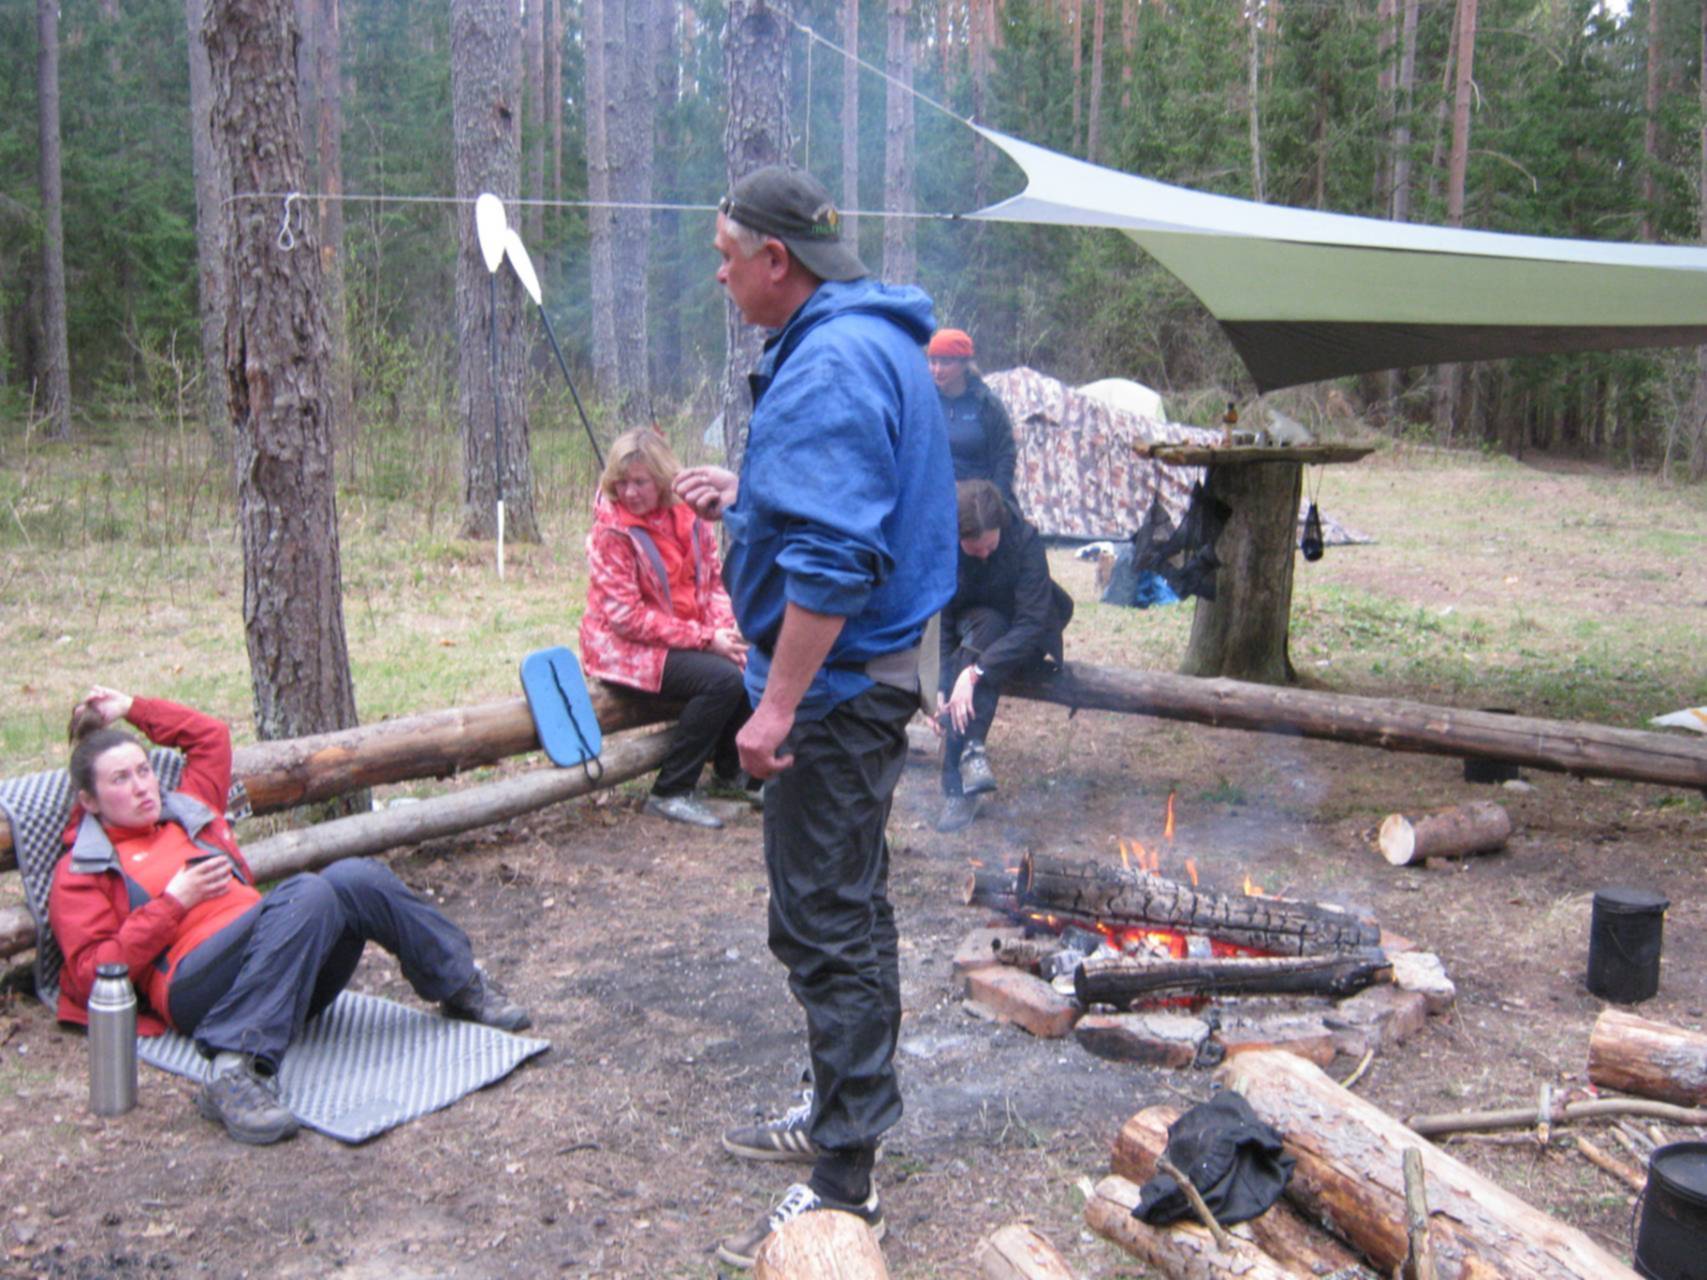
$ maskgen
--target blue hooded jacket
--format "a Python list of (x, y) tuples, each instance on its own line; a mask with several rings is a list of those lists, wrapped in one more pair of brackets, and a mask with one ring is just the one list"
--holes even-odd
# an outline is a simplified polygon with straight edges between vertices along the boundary
[(848, 619), (795, 713), (797, 719), (811, 721), (872, 686), (864, 663), (918, 644), (926, 623), (954, 594), (957, 544), (954, 478), (940, 402), (921, 349), (935, 328), (931, 299), (917, 288), (887, 286), (870, 278), (822, 284), (769, 343), (751, 382), (755, 399), (736, 501), (723, 517), (731, 539), (724, 576), (743, 635), (751, 642), (745, 681), (755, 705), (762, 694), (787, 603)]

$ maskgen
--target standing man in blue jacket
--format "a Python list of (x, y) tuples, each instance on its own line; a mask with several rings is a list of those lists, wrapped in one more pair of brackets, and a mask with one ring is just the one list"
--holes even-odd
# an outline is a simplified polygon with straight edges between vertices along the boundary
[(717, 278), (748, 322), (773, 330), (752, 381), (754, 406), (739, 475), (711, 466), (682, 472), (676, 490), (704, 517), (722, 516), (730, 536), (725, 578), (749, 653), (745, 679), (755, 710), (737, 738), (743, 769), (766, 782), (763, 846), (770, 886), (769, 942), (806, 1014), (813, 1086), (805, 1103), (775, 1122), (726, 1131), (723, 1146), (740, 1158), (811, 1163), (813, 1173), (752, 1227), (721, 1242), (719, 1257), (745, 1267), (769, 1232), (805, 1212), (828, 1207), (856, 1213), (881, 1234), (883, 1223), (872, 1172), (880, 1136), (900, 1119), (902, 1104), (893, 1064), (901, 1013), (896, 925), (887, 892), (886, 820), (907, 752), (906, 724), (919, 705), (918, 651), (926, 623), (954, 594), (957, 534), (953, 475), (940, 401), (921, 348), (935, 328), (931, 299), (918, 289), (876, 282), (840, 234), (839, 216), (824, 187), (805, 172), (772, 166), (741, 179), (721, 205), (714, 244), (721, 258)]

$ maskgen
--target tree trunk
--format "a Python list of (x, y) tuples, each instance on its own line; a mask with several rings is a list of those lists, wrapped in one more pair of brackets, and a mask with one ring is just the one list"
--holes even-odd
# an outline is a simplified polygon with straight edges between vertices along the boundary
[(341, 25), (340, 0), (314, 0), (316, 107), (315, 136), (318, 164), (317, 185), (324, 198), (318, 200), (319, 246), (331, 355), (331, 390), (334, 398), (333, 419), (346, 443), (354, 439), (352, 372), (350, 360), (344, 267), (344, 221), (341, 143), (343, 125), (341, 81)]
[[(1701, 117), (1700, 132), (1700, 159), (1698, 177), (1698, 238), (1707, 244), (1707, 4), (1703, 4), (1701, 12), (1699, 77), (1698, 94)], [(1707, 345), (1697, 349), (1697, 375), (1692, 437), (1688, 477), (1693, 484), (1707, 478)]]
[(1655, 241), (1656, 173), (1660, 164), (1659, 147), (1659, 116), (1663, 54), (1661, 43), (1661, 0), (1647, 0), (1645, 115), (1643, 135), (1643, 161), (1641, 179), (1641, 195), (1642, 209), (1639, 237), (1643, 242)]
[(1287, 1152), (1298, 1160), (1285, 1194), (1311, 1216), (1328, 1221), (1379, 1270), (1389, 1275), (1408, 1255), (1402, 1160), (1407, 1147), (1421, 1152), (1431, 1206), (1429, 1238), (1440, 1280), (1632, 1280), (1635, 1274), (1582, 1232), (1544, 1214), (1430, 1144), (1383, 1111), (1337, 1084), (1311, 1063), (1284, 1051), (1256, 1051), (1235, 1055), (1217, 1074), (1217, 1080), (1243, 1094), (1261, 1119), (1283, 1133)]
[[(788, 9), (759, 0), (731, 0), (723, 40), (725, 76), (729, 101), (724, 137), (727, 181), (730, 185), (758, 168), (786, 161), (790, 150), (788, 130)], [(762, 347), (762, 331), (746, 324), (731, 301), (725, 312), (726, 358), (720, 395), (726, 460), (731, 467), (738, 466), (744, 445), (752, 398), (745, 378), (757, 363)]]
[[(563, 60), (564, 30), (561, 0), (549, 0), (547, 59), (547, 112), (550, 159), (550, 198), (557, 203), (563, 201), (563, 145), (564, 103)], [(555, 228), (560, 210), (554, 210), (547, 224)]]
[(1689, 1107), (1707, 1106), (1707, 1035), (1653, 1021), (1619, 1009), (1606, 1009), (1597, 1020), (1591, 1034), (1588, 1058), (1589, 1079), (1597, 1086)]
[(1093, 0), (1093, 23), (1086, 155), (1088, 162), (1097, 163), (1101, 152), (1101, 130), (1106, 10), (1107, 0)]
[[(536, 200), (545, 199), (546, 191), (546, 17), (544, 0), (525, 0), (525, 22), (523, 44), (525, 99), (525, 117), (523, 134), (527, 141), (529, 162), (525, 194)], [(528, 243), (539, 247), (543, 237), (543, 205), (527, 204), (522, 212)]]
[(44, 348), (37, 363), (36, 411), (45, 419), (45, 436), (62, 441), (70, 437), (70, 401), (61, 162), (58, 0), (37, 0), (38, 171), (43, 214), (41, 309)]
[[(471, 202), (487, 191), (504, 200), (513, 227), (520, 180), (520, 30), (516, 0), (454, 0), (451, 12), (451, 56), (456, 192), (467, 203), (458, 209), (459, 250), (456, 273), (459, 392), (464, 471), (461, 537), (496, 537), (496, 503), (505, 503), (507, 536), (517, 541), (538, 542), (524, 384), (531, 305), (513, 271), (501, 262), (496, 273), (488, 273), (477, 240)], [(495, 360), (490, 337), (495, 315), (498, 334)]]
[(1121, 0), (1121, 27), (1123, 58), (1121, 74), (1122, 87), (1121, 98), (1121, 111), (1123, 115), (1131, 111), (1132, 101), (1131, 87), (1134, 75), (1140, 0)]
[(1394, 149), (1391, 216), (1394, 221), (1407, 221), (1410, 215), (1412, 116), (1414, 109), (1415, 69), (1417, 45), (1417, 25), (1420, 0), (1402, 0), (1401, 47), (1397, 86), (1398, 100), (1398, 118), (1393, 145)]
[(1413, 818), (1397, 813), (1387, 816), (1380, 825), (1377, 844), (1385, 860), (1395, 866), (1418, 866), (1431, 857), (1462, 857), (1503, 848), (1512, 830), (1511, 818), (1503, 807), (1492, 801), (1476, 801), (1446, 808)]
[[(356, 724), (356, 711), (344, 629), (334, 467), (330, 355), (315, 227), (304, 218), (295, 252), (278, 248), (277, 205), (256, 200), (232, 201), (227, 195), (228, 280), (245, 282), (227, 295), (227, 380), (234, 419), (239, 521), (244, 551), (244, 616), (258, 733), (263, 739), (295, 737)], [(215, 138), (229, 183), (246, 191), (294, 191), (302, 188), (304, 161), (295, 77), (296, 26), (288, 0), (231, 0), (207, 7), (202, 30), (212, 73)]]
[[(1477, 17), (1477, 0), (1457, 0), (1454, 36), (1455, 55), (1451, 145), (1448, 164), (1446, 205), (1448, 224), (1453, 227), (1463, 227), (1468, 154), (1471, 122), (1471, 104)], [(1464, 373), (1461, 365), (1440, 366), (1436, 392), (1434, 418), (1448, 445), (1452, 442), (1460, 425), (1458, 411), (1459, 399)]]
[(590, 207), (588, 211), (591, 330), (591, 348), (595, 389), (602, 398), (614, 398), (618, 388), (617, 347), (615, 324), (614, 219), (609, 126), (615, 110), (614, 98), (619, 82), (616, 52), (607, 29), (606, 0), (588, 0), (583, 7), (583, 43), (585, 62), (585, 145)]
[[(1315, 1223), (1303, 1218), (1284, 1198), (1258, 1217), (1228, 1228), (1231, 1233), (1248, 1239), (1282, 1265), (1303, 1276), (1338, 1276), (1345, 1280), (1373, 1280), (1373, 1273), (1362, 1267), (1352, 1253)], [(1141, 1186), (1156, 1174), (1157, 1158), (1165, 1152), (1169, 1129), (1182, 1113), (1176, 1106), (1158, 1105), (1137, 1112), (1124, 1123), (1113, 1144), (1111, 1172)]]
[(888, 214), (883, 227), (883, 279), (892, 284), (910, 284), (916, 280), (917, 268), (913, 221), (904, 215), (913, 212), (913, 138), (909, 126), (912, 76), (909, 33), (913, 0), (887, 0), (886, 69), (888, 73), (886, 104), (884, 208)]
[(1260, 203), (1266, 201), (1260, 126), (1260, 41), (1261, 25), (1254, 11), (1247, 15), (1248, 40), (1247, 57), (1247, 108), (1253, 199)]
[[(607, 0), (605, 33), (619, 37), (616, 56), (622, 60), (620, 91), (612, 95), (616, 106), (607, 137), (612, 173), (612, 195), (623, 206), (614, 211), (614, 261), (621, 264), (625, 285), (616, 291), (614, 316), (620, 408), (624, 422), (655, 422), (649, 381), (647, 281), (649, 276), (651, 212), (639, 206), (652, 202), (655, 114), (653, 7), (641, 1)], [(614, 26), (620, 18), (621, 32)]]
[(1083, 65), (1083, 39), (1082, 22), (1083, 0), (1063, 0), (1065, 29), (1071, 52), (1072, 91), (1071, 95), (1072, 129), (1072, 148), (1077, 151), (1081, 140)]
[(1383, 211), (1389, 208), (1393, 162), (1392, 147), (1395, 110), (1395, 65), (1393, 53), (1396, 30), (1396, 0), (1378, 0), (1376, 16), (1377, 27), (1377, 108), (1382, 149), (1377, 153), (1375, 168), (1372, 208)]
[(1207, 497), (1225, 503), (1232, 511), (1214, 548), (1221, 562), (1215, 578), (1215, 599), (1196, 602), (1188, 650), (1181, 668), (1183, 674), (1210, 677), (1220, 676), (1276, 684), (1291, 682), (1295, 677), (1288, 653), (1289, 618), (1295, 558), (1297, 515), (1302, 489), (1302, 467), (1292, 463), (1210, 466), (1205, 484)]
[[(852, 211), (860, 207), (860, 126), (859, 116), (860, 96), (859, 79), (863, 71), (855, 59), (859, 49), (860, 0), (841, 0), (841, 38), (844, 49), (856, 56), (842, 59), (842, 213), (842, 233), (845, 240), (857, 249), (859, 242), (859, 221)], [(976, 49), (976, 34), (972, 48)]]
[(201, 19), (206, 0), (185, 0), (189, 77), (190, 126), (196, 214), (197, 290), (202, 352), (203, 406), (206, 427), (217, 456), (228, 461), (231, 456), (229, 391), (225, 371), (224, 335), (226, 294), (223, 191), (229, 188), (222, 174), (220, 155), (213, 141), (211, 73), (206, 47), (201, 38)]

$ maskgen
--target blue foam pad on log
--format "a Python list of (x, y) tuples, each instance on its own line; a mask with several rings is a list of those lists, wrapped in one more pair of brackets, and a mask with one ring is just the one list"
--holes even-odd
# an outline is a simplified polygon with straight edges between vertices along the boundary
[(559, 767), (573, 766), (598, 756), (602, 748), (602, 733), (596, 717), (578, 659), (571, 650), (560, 646), (535, 651), (524, 658), (520, 667), (521, 680), (540, 742), (548, 757)]

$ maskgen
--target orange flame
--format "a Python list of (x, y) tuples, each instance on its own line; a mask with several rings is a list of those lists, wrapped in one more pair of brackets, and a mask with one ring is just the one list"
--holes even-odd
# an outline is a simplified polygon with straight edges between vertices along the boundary
[(1164, 839), (1170, 842), (1174, 839), (1175, 829), (1175, 792), (1170, 790), (1166, 804), (1166, 813), (1164, 829)]
[(1251, 896), (1267, 896), (1263, 888), (1252, 880), (1248, 873), (1244, 875), (1243, 888), (1244, 895)]
[(1197, 868), (1194, 859), (1187, 858), (1184, 863), (1185, 869), (1192, 885), (1195, 889), (1199, 884), (1199, 880)]

